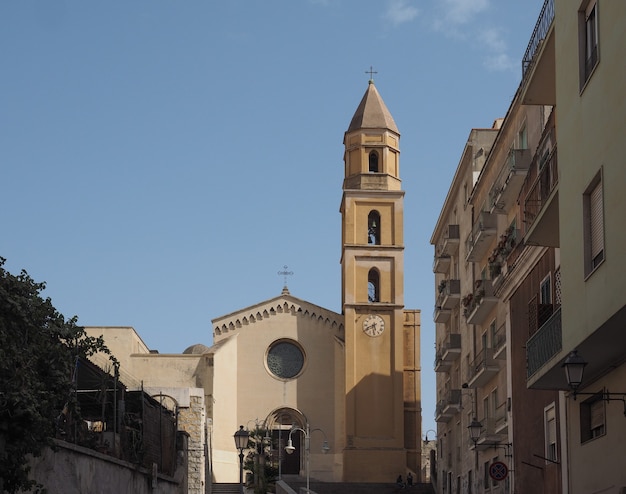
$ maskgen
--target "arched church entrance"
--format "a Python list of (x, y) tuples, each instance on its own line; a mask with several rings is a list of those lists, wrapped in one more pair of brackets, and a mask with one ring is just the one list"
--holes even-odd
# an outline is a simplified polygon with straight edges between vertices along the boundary
[(289, 437), (289, 433), (292, 427), (306, 428), (306, 418), (300, 411), (290, 408), (280, 408), (271, 412), (267, 417), (265, 422), (267, 430), (270, 432), (272, 440), (271, 453), (271, 458), (272, 466), (278, 469), (280, 478), (283, 475), (297, 475), (301, 472), (305, 456), (303, 449), (304, 441), (301, 432), (294, 432), (291, 437), (295, 452), (292, 454), (287, 454), (285, 450)]

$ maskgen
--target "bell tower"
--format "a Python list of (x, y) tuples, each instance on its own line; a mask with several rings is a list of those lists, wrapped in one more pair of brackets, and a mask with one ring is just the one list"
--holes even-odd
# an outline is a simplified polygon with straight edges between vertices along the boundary
[(369, 84), (344, 136), (344, 153), (345, 173), (340, 211), (342, 216), (342, 303), (345, 325), (345, 421), (344, 482), (388, 482), (405, 473), (407, 466), (407, 451), (405, 447), (403, 383), (404, 361), (403, 332), (404, 318), (403, 269), (403, 195), (399, 171), (399, 130), (371, 79)]

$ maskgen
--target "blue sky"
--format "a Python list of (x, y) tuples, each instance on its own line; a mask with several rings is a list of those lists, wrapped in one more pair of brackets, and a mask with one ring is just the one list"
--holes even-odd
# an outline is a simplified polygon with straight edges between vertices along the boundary
[(0, 253), (12, 273), (25, 268), (37, 281), (47, 281), (46, 294), (65, 316), (78, 315), (81, 325), (133, 325), (150, 347), (163, 353), (180, 352), (193, 343), (211, 344), (211, 319), (280, 294), (284, 279), (277, 273), (289, 265), (289, 289), (294, 296), (340, 312), (340, 205), (343, 174), (343, 135), (367, 86), (369, 66), (374, 66), (376, 85), (401, 132), (401, 175), (405, 192), (405, 307), (422, 309), (423, 430), (436, 429), (433, 416), (435, 405), (432, 247), (428, 242), (471, 127), (490, 127), (495, 119), (504, 115), (520, 81), (522, 57), (544, 0), (227, 0), (41, 1), (0, 2), (0, 185)]

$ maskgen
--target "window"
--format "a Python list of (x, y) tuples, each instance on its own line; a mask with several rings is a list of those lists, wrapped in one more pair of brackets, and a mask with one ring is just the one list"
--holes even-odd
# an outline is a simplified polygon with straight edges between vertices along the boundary
[(526, 124), (524, 124), (520, 130), (519, 130), (517, 138), (517, 149), (528, 149), (527, 130)]
[(491, 394), (491, 405), (490, 416), (494, 418), (498, 417), (497, 416), (496, 414), (498, 403), (498, 389), (494, 388)]
[(582, 90), (590, 77), (599, 60), (598, 45), (599, 36), (598, 35), (598, 5), (596, 0), (588, 0), (581, 5), (579, 12), (579, 63), (580, 89)]
[(369, 212), (368, 219), (368, 244), (380, 245), (380, 215), (376, 210)]
[(549, 274), (541, 281), (540, 286), (540, 304), (551, 304), (552, 297), (551, 294), (551, 275)]
[(557, 450), (556, 427), (556, 419), (555, 404), (553, 403), (544, 409), (544, 426), (545, 448), (545, 457), (549, 460), (556, 462), (557, 460)]
[(379, 284), (379, 273), (377, 269), (371, 268), (368, 274), (368, 301), (371, 303), (380, 301)]
[(490, 480), (489, 469), (490, 463), (491, 462), (488, 461), (484, 462), (483, 483), (484, 489), (487, 490), (489, 489)]
[(604, 217), (602, 175), (600, 171), (593, 180), (588, 188), (583, 195), (584, 246), (585, 268), (585, 277), (590, 274), (601, 264), (605, 257), (604, 252)]
[(299, 345), (294, 340), (279, 340), (271, 345), (267, 351), (266, 360), (267, 367), (274, 376), (284, 380), (292, 379), (298, 376), (301, 372), (303, 368), (305, 359), (303, 351)]
[(490, 325), (489, 330), (492, 348), (496, 346), (497, 337), (496, 332), (496, 320), (493, 320)]
[(369, 172), (374, 173), (380, 172), (379, 171), (379, 156), (377, 152), (372, 150), (369, 154)]
[(585, 442), (603, 435), (606, 433), (605, 428), (605, 403), (603, 399), (603, 392), (600, 392), (580, 403), (580, 429), (581, 443)]

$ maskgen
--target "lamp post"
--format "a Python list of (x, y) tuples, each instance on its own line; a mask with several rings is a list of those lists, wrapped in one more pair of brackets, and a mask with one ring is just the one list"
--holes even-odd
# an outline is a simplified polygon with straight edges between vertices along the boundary
[(244, 457), (243, 450), (247, 448), (249, 436), (249, 432), (244, 429), (243, 425), (241, 425), (238, 431), (235, 432), (234, 437), (236, 447), (239, 451), (240, 470), (239, 471), (239, 485), (240, 483), (239, 492), (240, 494), (244, 494), (243, 485), (243, 461)]
[(284, 450), (289, 454), (293, 454), (296, 448), (293, 445), (291, 437), (293, 432), (299, 431), (303, 433), (305, 441), (306, 471), (306, 490), (307, 494), (310, 494), (310, 435), (312, 432), (319, 431), (324, 435), (324, 440), (322, 448), (322, 453), (327, 454), (330, 450), (328, 441), (324, 432), (322, 429), (318, 428), (311, 430), (308, 422), (306, 425), (306, 430), (298, 427), (292, 427), (289, 432), (288, 443)]
[(426, 446), (429, 443), (428, 432), (433, 432), (435, 436), (435, 438), (437, 437), (437, 433), (435, 430), (431, 429), (430, 429), (426, 431), (425, 436), (423, 441)]

